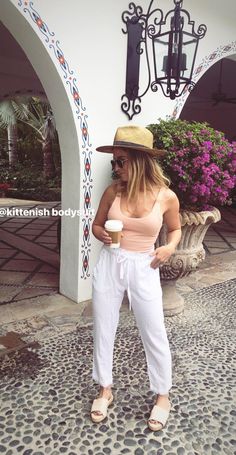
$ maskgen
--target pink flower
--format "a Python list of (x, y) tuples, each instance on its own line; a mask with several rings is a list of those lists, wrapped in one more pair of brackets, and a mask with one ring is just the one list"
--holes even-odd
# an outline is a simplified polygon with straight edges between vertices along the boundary
[[(166, 148), (167, 153), (162, 162), (163, 171), (170, 177), (172, 187), (179, 198), (181, 207), (183, 208), (193, 204), (200, 209), (208, 206), (225, 204), (230, 203), (232, 190), (236, 184), (236, 142), (231, 144), (224, 136), (224, 134), (215, 130), (205, 123), (195, 122), (189, 122), (181, 120), (174, 120), (166, 121), (160, 120), (160, 124), (154, 124), (155, 128), (150, 128), (153, 134), (159, 148)], [(174, 144), (170, 147), (165, 147), (166, 142)]]
[(203, 141), (203, 146), (205, 146), (207, 150), (211, 150), (212, 148), (212, 142), (210, 141), (205, 141), (204, 143)]

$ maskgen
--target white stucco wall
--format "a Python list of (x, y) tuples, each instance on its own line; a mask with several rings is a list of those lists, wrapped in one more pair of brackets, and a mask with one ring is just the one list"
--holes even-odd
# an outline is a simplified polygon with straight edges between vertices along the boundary
[[(121, 97), (124, 92), (125, 84), (126, 56), (126, 44), (127, 36), (122, 33), (121, 29), (124, 25), (121, 19), (122, 12), (128, 9), (129, 2), (125, 0), (102, 0), (98, 2), (91, 0), (84, 1), (72, 0), (66, 3), (62, 1), (50, 0), (50, 6), (48, 0), (40, 0), (40, 10), (59, 38), (67, 59), (78, 72), (79, 88), (87, 109), (90, 138), (94, 149), (99, 145), (112, 142), (116, 126), (130, 123), (126, 115), (120, 110)], [(235, 30), (236, 8), (234, 0), (223, 2), (216, 0), (185, 0), (182, 6), (189, 11), (191, 19), (195, 20), (197, 26), (204, 22), (207, 26), (207, 33), (204, 39), (200, 42), (196, 62), (196, 66), (219, 46), (232, 42), (236, 36)], [(149, 91), (142, 100), (142, 113), (133, 118), (131, 123), (143, 125), (156, 121), (160, 117), (164, 118), (172, 113), (175, 103), (164, 97), (160, 90), (156, 93)], [(96, 209), (99, 197), (105, 185), (105, 176), (109, 177), (110, 173), (109, 161), (111, 157), (94, 152), (93, 161), (93, 174), (94, 180), (93, 205)], [(173, 7), (173, 2), (169, 0), (159, 0), (155, 4), (166, 12)], [(146, 11), (149, 4), (147, 0), (136, 2)]]
[[(129, 0), (89, 0), (85, 1), (79, 0), (35, 0), (33, 4), (35, 9), (59, 41), (65, 57), (70, 67), (74, 70), (80, 95), (86, 108), (87, 120), (92, 154), (92, 199), (91, 206), (96, 210), (102, 192), (110, 180), (110, 156), (101, 154), (95, 151), (96, 146), (112, 143), (116, 127), (130, 123), (144, 125), (157, 121), (159, 117), (164, 118), (173, 112), (175, 102), (164, 97), (160, 90), (156, 93), (149, 91), (142, 100), (142, 112), (130, 122), (125, 114), (121, 110), (120, 105), (125, 86), (127, 36), (122, 33), (121, 29), (124, 25), (121, 19), (122, 12), (128, 9)], [(196, 61), (196, 66), (207, 56), (219, 47), (235, 40), (235, 27), (236, 11), (235, 0), (230, 0), (223, 2), (216, 0), (185, 0), (182, 5), (189, 11), (192, 20), (195, 20), (197, 26), (203, 23), (207, 25), (207, 35), (200, 43)], [(78, 139), (73, 137), (69, 144), (63, 144), (64, 150), (68, 145), (68, 152), (75, 146), (77, 151), (71, 152), (76, 164), (82, 149), (78, 147), (79, 137), (79, 130), (78, 119), (73, 105), (69, 117), (64, 108), (63, 99), (65, 92), (62, 97), (60, 112), (53, 102), (56, 96), (60, 98), (60, 88), (58, 84), (54, 87), (47, 84), (48, 61), (45, 60), (45, 68), (39, 70), (41, 82), (47, 85), (47, 95), (57, 111), (56, 117), (59, 129), (63, 121), (70, 122), (72, 117), (76, 126), (72, 132), (73, 136), (78, 130)], [(82, 194), (82, 181), (76, 173), (71, 159), (68, 163), (65, 153), (63, 164), (67, 181), (77, 178), (78, 194), (73, 194), (75, 183), (72, 191), (65, 192), (64, 205), (74, 207), (80, 205)], [(66, 243), (75, 242), (74, 256), (79, 254), (78, 236), (78, 231), (71, 232), (69, 220), (63, 234)], [(81, 301), (91, 297), (91, 282), (88, 278), (81, 286), (74, 300)], [(90, 259), (90, 270), (92, 269), (101, 245), (93, 237)], [(159, 0), (155, 5), (166, 12), (173, 8), (173, 2), (169, 0)], [(139, 4), (146, 13), (149, 4), (148, 0), (140, 0)], [(67, 271), (68, 286), (73, 277), (73, 269)], [(19, 0), (6, 0), (17, 6)], [(35, 43), (32, 41), (32, 52), (36, 52)], [(50, 91), (54, 92), (56, 88), (57, 93), (50, 98)], [(39, 65), (44, 65), (41, 57)], [(75, 266), (74, 273), (79, 273)], [(85, 173), (81, 167), (81, 174)], [(80, 236), (82, 227), (80, 224)], [(40, 39), (44, 40), (42, 34)], [(44, 76), (42, 82), (42, 72)]]

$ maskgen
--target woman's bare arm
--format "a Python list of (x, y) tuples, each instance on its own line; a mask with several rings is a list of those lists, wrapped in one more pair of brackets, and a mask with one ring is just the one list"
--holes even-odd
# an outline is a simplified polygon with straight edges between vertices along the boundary
[(164, 203), (164, 212), (163, 221), (167, 227), (168, 232), (167, 237), (167, 244), (163, 246), (158, 247), (151, 255), (155, 257), (151, 264), (152, 268), (156, 268), (168, 260), (170, 256), (174, 253), (175, 249), (179, 242), (181, 238), (181, 226), (179, 214), (179, 202), (177, 197), (173, 191), (168, 190), (168, 195)]
[(107, 219), (107, 215), (110, 207), (116, 195), (116, 188), (114, 184), (112, 184), (105, 190), (100, 201), (99, 206), (92, 225), (92, 231), (95, 237), (99, 240), (105, 244), (109, 245), (112, 241), (111, 237), (108, 235), (104, 228), (104, 225)]

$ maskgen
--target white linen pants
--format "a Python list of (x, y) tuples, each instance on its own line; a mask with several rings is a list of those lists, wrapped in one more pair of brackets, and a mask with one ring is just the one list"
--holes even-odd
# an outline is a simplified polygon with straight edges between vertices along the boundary
[(158, 394), (167, 394), (172, 386), (171, 355), (165, 327), (162, 300), (162, 293), (159, 275), (159, 269), (153, 269), (150, 265), (153, 259), (149, 253), (137, 253), (119, 248), (114, 249), (103, 245), (98, 262), (94, 269), (93, 276), (93, 335), (94, 339), (93, 370), (92, 377), (101, 386), (106, 387), (113, 384), (112, 373), (114, 342), (119, 319), (119, 313), (125, 289), (126, 290), (135, 316), (145, 351), (150, 385), (150, 390)]

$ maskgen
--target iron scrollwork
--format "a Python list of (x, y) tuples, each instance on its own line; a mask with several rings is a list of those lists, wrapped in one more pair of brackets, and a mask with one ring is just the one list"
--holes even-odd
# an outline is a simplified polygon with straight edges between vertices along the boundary
[(126, 26), (126, 30), (122, 29), (123, 33), (128, 35), (127, 42), (127, 55), (126, 78), (126, 85), (125, 94), (121, 97), (122, 102), (121, 107), (122, 111), (127, 114), (130, 120), (131, 120), (134, 115), (140, 113), (141, 109), (141, 98), (139, 95), (139, 80), (140, 60), (140, 56), (143, 52), (141, 45), (144, 40), (144, 36), (143, 33), (145, 29), (145, 16), (141, 7), (137, 6), (133, 3), (129, 3), (129, 7), (130, 11), (125, 11), (122, 15), (122, 19)]
[[(127, 35), (127, 39), (126, 89), (122, 97), (121, 109), (128, 117), (130, 121), (133, 116), (141, 112), (141, 98), (146, 94), (150, 87), (152, 91), (156, 92), (160, 85), (164, 95), (173, 99), (180, 96), (187, 88), (190, 92), (195, 85), (192, 79), (193, 71), (199, 39), (204, 38), (207, 27), (202, 23), (195, 32), (195, 22), (190, 20), (190, 16), (187, 10), (182, 9), (183, 0), (174, 0), (175, 8), (171, 10), (165, 16), (160, 8), (153, 8), (153, 4), (155, 0), (151, 0), (147, 13), (145, 15), (141, 6), (137, 6), (133, 2), (129, 4), (129, 10), (122, 12), (122, 20), (127, 27), (121, 31)], [(164, 57), (160, 75), (157, 76), (155, 47), (158, 43), (158, 47), (164, 43), (167, 55)], [(139, 80), (141, 55), (144, 54), (147, 71), (147, 85), (140, 94)], [(183, 49), (183, 45), (187, 46), (194, 43), (195, 47), (193, 57), (189, 59), (188, 65), (190, 69), (188, 78), (184, 73), (187, 69), (186, 62), (187, 57)], [(152, 59), (154, 63), (154, 76), (153, 78), (150, 63), (149, 54), (151, 46), (153, 54)], [(183, 30), (186, 20), (187, 32)], [(188, 37), (187, 41), (183, 42), (184, 35)], [(168, 41), (162, 41), (164, 36)], [(170, 22), (170, 29), (168, 29), (169, 20)]]

